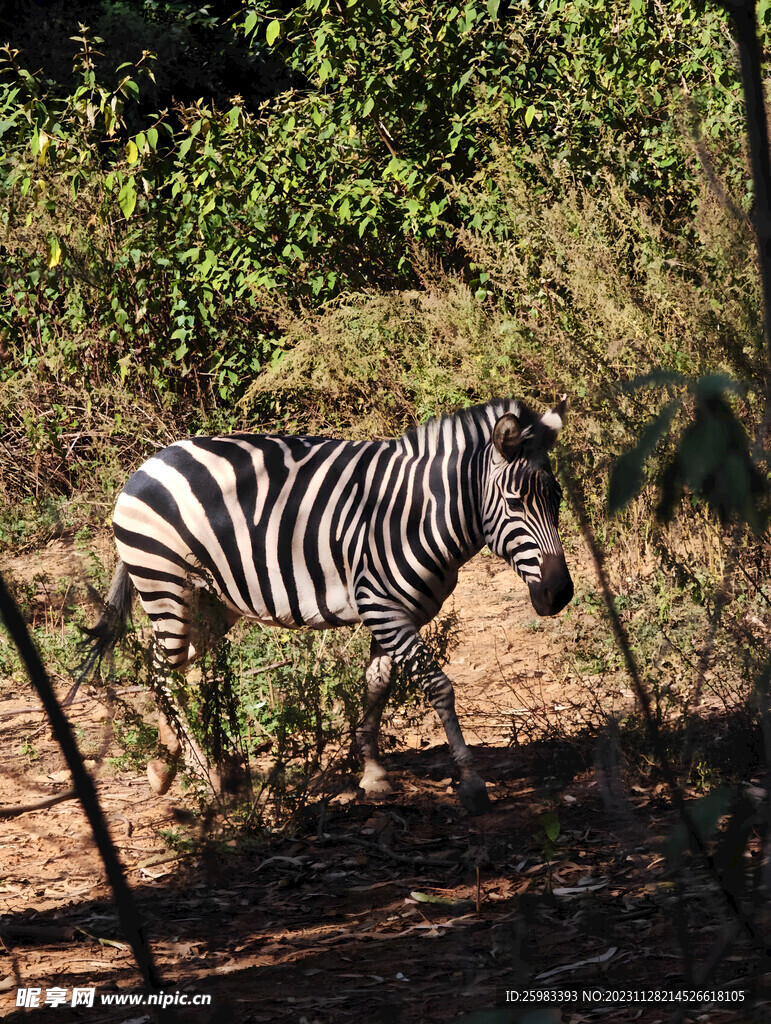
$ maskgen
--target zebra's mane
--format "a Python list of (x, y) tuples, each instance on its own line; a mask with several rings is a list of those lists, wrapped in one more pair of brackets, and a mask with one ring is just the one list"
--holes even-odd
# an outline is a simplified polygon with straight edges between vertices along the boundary
[(533, 426), (539, 416), (523, 403), (512, 398), (493, 400), (448, 414), (433, 417), (425, 423), (406, 432), (397, 442), (403, 450), (416, 454), (436, 452), (448, 442), (465, 447), (471, 438), (478, 438), (478, 443), (487, 444), (491, 438), (495, 424), (502, 415), (511, 413), (518, 417), (523, 430)]

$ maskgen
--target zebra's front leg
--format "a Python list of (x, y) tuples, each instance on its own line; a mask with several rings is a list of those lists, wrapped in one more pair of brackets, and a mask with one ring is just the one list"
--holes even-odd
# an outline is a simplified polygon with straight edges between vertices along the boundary
[(484, 781), (475, 770), (473, 756), (463, 736), (455, 709), (455, 696), (451, 681), (439, 667), (421, 640), (419, 645), (423, 648), (410, 656), (405, 663), (410, 674), (419, 679), (432, 705), (439, 716), (445, 730), (449, 748), (461, 776), (458, 788), (458, 797), (462, 805), (469, 813), (480, 814), (490, 809), (491, 804)]
[(394, 791), (388, 781), (386, 771), (379, 762), (378, 740), (381, 717), (389, 694), (392, 674), (392, 659), (380, 646), (373, 636), (370, 652), (370, 659), (366, 672), (366, 687), (363, 716), (356, 730), (356, 744), (363, 763), (363, 770), (359, 785), (368, 796), (384, 796)]
[(455, 697), (452, 683), (438, 665), (416, 629), (399, 659), (411, 676), (419, 682), (440, 719), (444, 728), (450, 751), (461, 777), (458, 789), (458, 797), (463, 807), (472, 814), (483, 813), (491, 807), (485, 783), (475, 770), (473, 756), (463, 736), (455, 709)]

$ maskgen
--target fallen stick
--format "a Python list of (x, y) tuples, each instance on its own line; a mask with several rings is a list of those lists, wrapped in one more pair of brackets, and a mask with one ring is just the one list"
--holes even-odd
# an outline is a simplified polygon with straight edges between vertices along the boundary
[(45, 799), (34, 804), (0, 807), (0, 819), (5, 818), (12, 818), (27, 813), (49, 808), (57, 804), (78, 797), (73, 788)]
[(0, 920), (0, 934), (5, 938), (21, 940), (45, 942), (69, 942), (75, 938), (76, 930), (71, 927), (64, 926), (4, 923)]

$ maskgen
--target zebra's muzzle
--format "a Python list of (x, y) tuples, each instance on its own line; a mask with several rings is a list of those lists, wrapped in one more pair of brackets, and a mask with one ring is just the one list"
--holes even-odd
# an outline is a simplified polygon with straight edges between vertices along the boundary
[(530, 598), (534, 609), (538, 615), (545, 616), (555, 615), (563, 609), (573, 597), (574, 589), (572, 580), (563, 555), (547, 554), (543, 556), (540, 580), (529, 583)]

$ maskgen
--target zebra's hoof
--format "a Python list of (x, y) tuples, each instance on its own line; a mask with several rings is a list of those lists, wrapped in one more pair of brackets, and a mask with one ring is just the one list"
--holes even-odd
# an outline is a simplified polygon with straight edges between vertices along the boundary
[(478, 775), (463, 778), (458, 788), (458, 797), (463, 808), (471, 814), (480, 814), (490, 810), (492, 805), (488, 795), (484, 781)]
[(394, 791), (392, 786), (388, 780), (386, 772), (380, 765), (371, 762), (366, 765), (359, 783), (360, 787), (368, 797), (382, 797), (392, 794)]
[(147, 763), (147, 775), (150, 788), (158, 795), (164, 795), (169, 789), (175, 776), (177, 768), (175, 763), (169, 764), (159, 759), (154, 759)]

